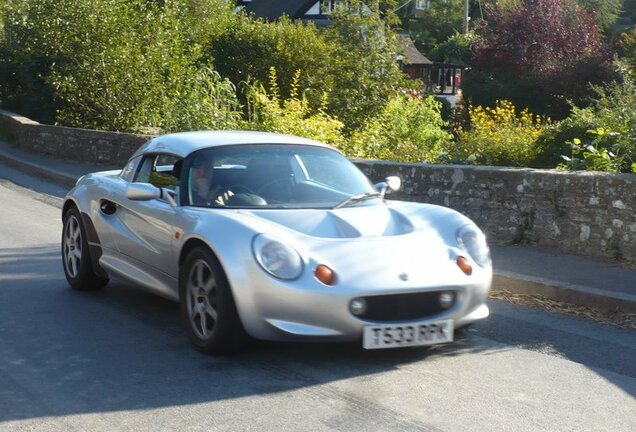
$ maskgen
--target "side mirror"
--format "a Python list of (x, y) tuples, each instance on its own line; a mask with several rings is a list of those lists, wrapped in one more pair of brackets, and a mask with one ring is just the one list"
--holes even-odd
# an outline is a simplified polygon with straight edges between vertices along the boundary
[(382, 198), (383, 198), (385, 194), (395, 192), (399, 190), (401, 186), (401, 179), (396, 176), (388, 176), (384, 182), (376, 183), (374, 186), (376, 190), (380, 193)]
[(172, 207), (176, 207), (176, 202), (172, 196), (161, 188), (155, 187), (154, 185), (147, 183), (133, 182), (128, 185), (126, 189), (126, 197), (131, 200), (136, 201), (149, 201), (155, 199), (165, 199)]
[(401, 181), (400, 177), (394, 176), (390, 176), (386, 178), (385, 182), (387, 183), (388, 187), (387, 193), (396, 192), (401, 188)]

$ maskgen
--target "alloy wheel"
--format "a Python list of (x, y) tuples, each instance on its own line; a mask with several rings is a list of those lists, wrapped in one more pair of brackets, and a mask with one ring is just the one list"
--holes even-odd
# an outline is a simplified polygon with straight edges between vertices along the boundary
[(79, 277), (82, 253), (82, 242), (80, 225), (76, 216), (72, 215), (67, 220), (66, 226), (64, 232), (64, 246), (63, 250), (64, 266), (69, 276), (73, 279)]
[(212, 335), (217, 322), (217, 287), (215, 278), (211, 268), (205, 260), (200, 259), (195, 261), (190, 270), (187, 281), (187, 308), (190, 324), (197, 337), (203, 340), (209, 339)]

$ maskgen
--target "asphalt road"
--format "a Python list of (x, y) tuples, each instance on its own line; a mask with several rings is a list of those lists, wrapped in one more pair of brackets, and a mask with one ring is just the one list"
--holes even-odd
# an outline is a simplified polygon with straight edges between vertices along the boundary
[[(59, 248), (61, 224), (58, 199), (19, 187), (7, 180), (0, 180), (0, 431), (200, 430), (211, 431), (636, 431), (636, 334), (580, 319), (493, 301), (491, 318), (463, 333), (453, 345), (413, 349), (369, 351), (347, 344), (314, 345), (259, 343), (241, 355), (221, 357), (205, 356), (192, 349), (179, 323), (177, 305), (115, 281), (98, 293), (79, 293), (67, 288), (62, 271)], [(50, 194), (59, 195), (60, 189), (25, 179), (0, 164), (0, 177), (10, 178)]]

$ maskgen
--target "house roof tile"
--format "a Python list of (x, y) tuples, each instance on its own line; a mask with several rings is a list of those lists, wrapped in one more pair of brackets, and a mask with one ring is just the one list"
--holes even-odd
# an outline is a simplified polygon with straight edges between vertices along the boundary
[(418, 50), (410, 36), (406, 34), (400, 34), (399, 37), (403, 44), (405, 48), (404, 55), (406, 59), (408, 64), (419, 65), (433, 65), (433, 62), (426, 57)]
[(253, 0), (245, 5), (245, 10), (252, 13), (258, 17), (269, 19), (276, 19), (284, 15), (286, 15), (292, 18), (298, 18), (317, 0), (278, 0), (274, 1), (268, 0)]

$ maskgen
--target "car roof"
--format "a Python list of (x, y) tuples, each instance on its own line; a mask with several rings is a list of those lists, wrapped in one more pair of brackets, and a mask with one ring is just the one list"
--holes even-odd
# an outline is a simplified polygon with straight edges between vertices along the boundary
[(200, 131), (196, 132), (185, 132), (169, 134), (156, 137), (152, 139), (137, 150), (132, 157), (147, 153), (166, 153), (181, 157), (185, 157), (194, 152), (201, 149), (220, 146), (232, 145), (255, 144), (296, 144), (317, 146), (331, 148), (331, 147), (323, 143), (300, 137), (275, 133), (248, 131)]

